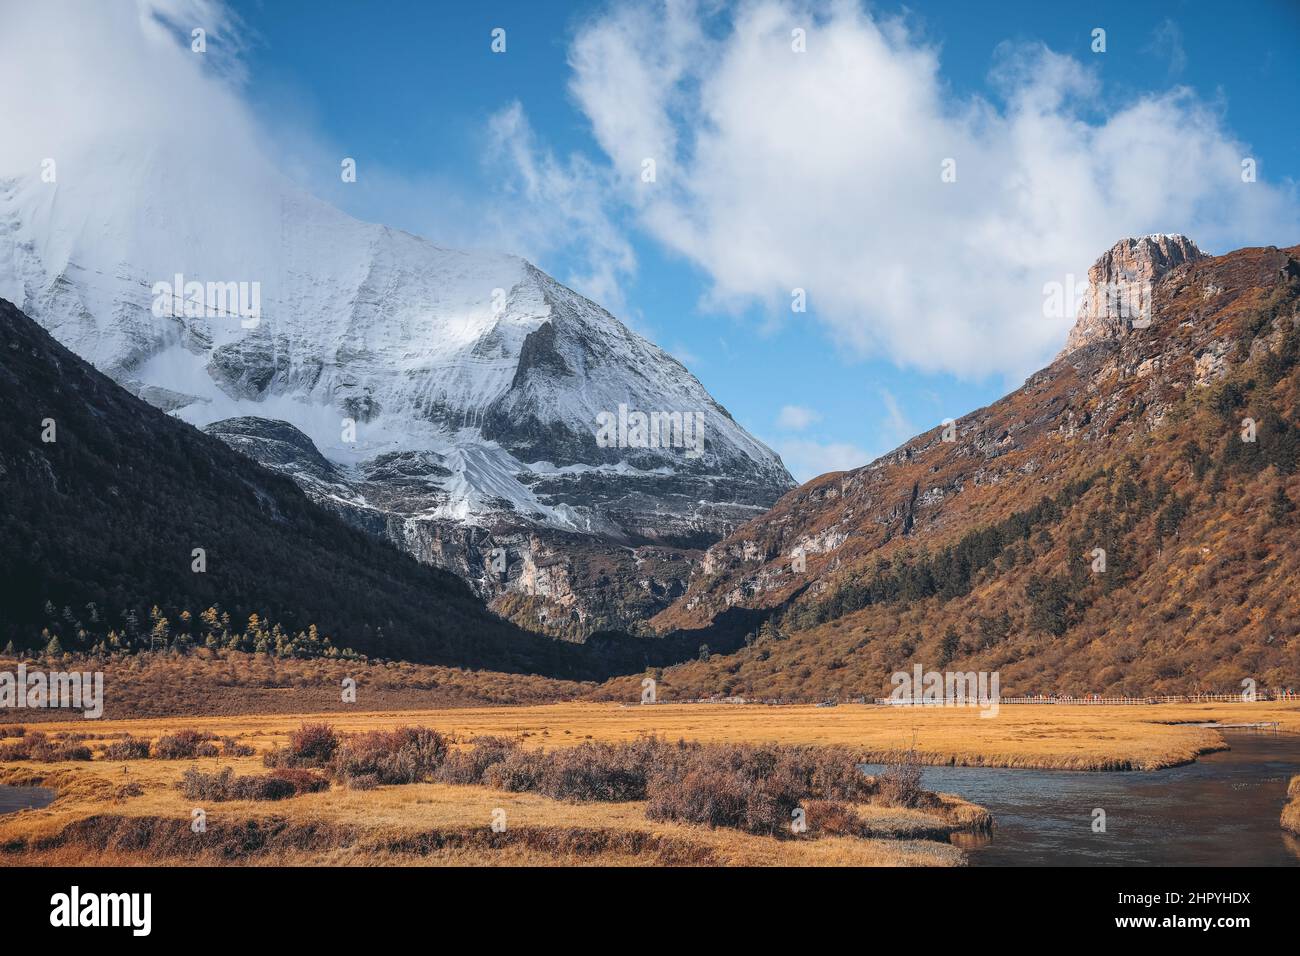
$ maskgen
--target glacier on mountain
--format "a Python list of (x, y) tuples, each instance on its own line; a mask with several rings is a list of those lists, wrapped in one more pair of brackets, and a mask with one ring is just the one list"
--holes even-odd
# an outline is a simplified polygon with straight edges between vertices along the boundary
[[(359, 221), (285, 182), (251, 196), (237, 169), (228, 177), (201, 176), (164, 144), (127, 156), (73, 156), (62, 161), (57, 182), (43, 182), (37, 170), (0, 178), (0, 295), (10, 298), (61, 341), (136, 394), (294, 478), (317, 498), (368, 522), (422, 557), (476, 577), (477, 554), (456, 559), (411, 544), (413, 522), (451, 523), (485, 530), (548, 529), (627, 543), (701, 547), (770, 504), (794, 483), (776, 455), (737, 424), (682, 364), (593, 303), (514, 255), (446, 248), (402, 231)], [(702, 455), (671, 447), (605, 447), (597, 441), (597, 420), (623, 406), (647, 412), (701, 414), (706, 428)], [(259, 284), (261, 320), (155, 308), (155, 285), (178, 275), (199, 282)]]

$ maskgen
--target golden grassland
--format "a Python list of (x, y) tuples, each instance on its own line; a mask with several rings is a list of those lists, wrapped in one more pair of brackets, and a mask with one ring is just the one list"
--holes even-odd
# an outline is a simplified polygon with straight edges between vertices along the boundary
[[(209, 805), (207, 833), (194, 835), (189, 825), (193, 804), (175, 786), (187, 767), (213, 771), (229, 766), (238, 774), (265, 773), (260, 756), (284, 744), (303, 721), (326, 720), (342, 733), (424, 725), (463, 742), (485, 735), (518, 739), (524, 746), (552, 749), (592, 742), (625, 742), (649, 735), (707, 743), (764, 743), (851, 747), (869, 759), (890, 763), (913, 748), (920, 763), (1084, 770), (1148, 770), (1180, 764), (1226, 746), (1218, 731), (1195, 723), (1277, 723), (1284, 732), (1300, 732), (1300, 702), (1212, 703), (1120, 707), (1004, 704), (995, 718), (980, 718), (978, 709), (681, 704), (629, 705), (573, 702), (535, 706), (493, 707), (42, 722), (39, 729), (48, 735), (85, 734), (91, 747), (124, 735), (152, 739), (186, 728), (233, 738), (257, 751), (252, 757), (209, 757), (187, 760), (82, 761), (0, 763), (0, 784), (49, 786), (58, 794), (51, 806), (0, 816), (0, 865), (256, 864), (391, 865), (961, 865), (956, 823), (978, 823), (984, 811), (954, 795), (944, 795), (942, 812), (867, 805), (853, 809), (881, 838), (823, 835), (813, 839), (778, 839), (721, 828), (647, 820), (644, 803), (575, 803), (485, 787), (422, 783), (355, 791), (340, 786), (275, 802), (231, 801)], [(492, 813), (504, 809), (509, 824), (502, 834), (491, 830)], [(1300, 825), (1300, 800), (1293, 799), (1282, 819)]]
[[(0, 764), (0, 784), (51, 787), (58, 794), (51, 805), (0, 817), (0, 865), (250, 864), (255, 865), (718, 865), (956, 866), (965, 862), (961, 849), (947, 841), (955, 831), (988, 829), (987, 812), (953, 795), (941, 795), (936, 811), (860, 804), (851, 811), (879, 837), (823, 835), (813, 839), (780, 839), (727, 829), (647, 820), (644, 802), (576, 803), (476, 786), (418, 783), (360, 791), (339, 787), (272, 803), (239, 800), (205, 804), (206, 830), (196, 834), (189, 825), (197, 801), (185, 798), (175, 786), (188, 767), (211, 772), (229, 766), (238, 774), (265, 773), (260, 758), (271, 736), (260, 730), (240, 739), (259, 748), (253, 757), (150, 760)], [(505, 831), (495, 833), (491, 822), (504, 810)], [(384, 723), (382, 715), (369, 715), (368, 727)], [(131, 732), (143, 737), (142, 722), (132, 722)]]
[(1300, 732), (1300, 701), (1282, 702), (1175, 704), (1136, 706), (1002, 705), (995, 717), (983, 718), (977, 708), (785, 705), (675, 704), (633, 705), (575, 702), (531, 706), (345, 711), (337, 712), (41, 722), (42, 731), (155, 736), (185, 727), (235, 737), (258, 746), (284, 743), (289, 733), (305, 720), (324, 719), (343, 732), (391, 728), (405, 724), (425, 726), (467, 740), (477, 736), (519, 737), (532, 746), (570, 746), (585, 741), (627, 741), (648, 735), (710, 743), (766, 743), (849, 746), (883, 763), (913, 748), (920, 763), (1070, 770), (1151, 770), (1182, 764), (1225, 746), (1220, 733), (1196, 723), (1277, 723), (1281, 731)]

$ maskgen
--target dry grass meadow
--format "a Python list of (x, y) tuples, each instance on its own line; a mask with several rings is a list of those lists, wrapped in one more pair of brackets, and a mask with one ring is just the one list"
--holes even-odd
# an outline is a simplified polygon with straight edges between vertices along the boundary
[(645, 705), (575, 702), (531, 706), (337, 711), (85, 721), (45, 721), (38, 726), (48, 733), (132, 734), (153, 737), (181, 728), (204, 730), (267, 747), (282, 742), (302, 721), (326, 720), (344, 733), (417, 724), (468, 740), (476, 736), (521, 737), (533, 746), (562, 747), (586, 741), (629, 741), (646, 735), (713, 743), (769, 743), (853, 747), (884, 763), (913, 747), (921, 763), (1075, 770), (1150, 770), (1180, 764), (1224, 746), (1220, 733), (1193, 724), (1277, 722), (1281, 730), (1300, 733), (1300, 701), (1282, 702), (1181, 704), (1124, 706), (1002, 705), (997, 717), (981, 718), (976, 708), (895, 708), (854, 704), (829, 707), (806, 705), (655, 704)]
[[(174, 788), (184, 768), (165, 761), (134, 762), (124, 773), (121, 763), (0, 769), (0, 782), (53, 786), (61, 796), (47, 808), (0, 817), (0, 860), (27, 865), (239, 864), (272, 865), (765, 865), (959, 866), (962, 852), (944, 840), (831, 836), (808, 840), (778, 840), (727, 829), (648, 821), (639, 803), (572, 803), (534, 794), (495, 791), (486, 787), (423, 783), (361, 791), (339, 788), (272, 803), (237, 801), (206, 805), (207, 832), (200, 836), (189, 829), (193, 804)], [(883, 832), (924, 833), (946, 825), (934, 815), (917, 810), (864, 808), (863, 817)], [(231, 765), (241, 774), (261, 771), (257, 757), (229, 761), (199, 760), (197, 765)], [(505, 810), (506, 831), (492, 832), (493, 812)]]
[[(853, 803), (849, 836), (841, 825), (802, 839), (780, 839), (729, 828), (647, 818), (645, 801), (580, 802), (484, 786), (424, 782), (353, 789), (336, 781), (326, 790), (273, 801), (239, 799), (205, 804), (207, 831), (194, 835), (189, 824), (195, 803), (176, 786), (188, 768), (211, 773), (229, 766), (236, 775), (265, 774), (264, 755), (285, 747), (303, 722), (328, 721), (341, 735), (426, 726), (464, 748), (477, 738), (506, 738), (524, 749), (557, 751), (586, 743), (625, 744), (650, 736), (713, 745), (761, 744), (848, 749), (861, 758), (890, 764), (913, 750), (916, 763), (1098, 770), (1148, 770), (1182, 763), (1225, 746), (1217, 730), (1194, 723), (1277, 722), (1283, 731), (1300, 732), (1300, 703), (1207, 704), (1131, 707), (1004, 705), (994, 718), (981, 718), (976, 709), (670, 704), (632, 706), (582, 702), (531, 706), (192, 717), (42, 722), (27, 731), (91, 749), (93, 760), (5, 759), (0, 763), (0, 784), (50, 786), (58, 795), (50, 806), (0, 816), (0, 859), (9, 864), (239, 863), (244, 864), (713, 865), (961, 865), (961, 838), (987, 824), (980, 810), (952, 795), (920, 807)], [(126, 737), (153, 741), (187, 729), (230, 739), (232, 747), (251, 748), (252, 755), (130, 760), (107, 759), (105, 747)], [(0, 750), (19, 741), (13, 724), (0, 726)], [(490, 825), (495, 811), (504, 811), (507, 827), (495, 833)]]

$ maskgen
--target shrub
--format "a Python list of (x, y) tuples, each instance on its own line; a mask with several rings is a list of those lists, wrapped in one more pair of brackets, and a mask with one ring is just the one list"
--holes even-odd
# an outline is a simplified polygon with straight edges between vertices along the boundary
[(430, 780), (448, 752), (447, 738), (437, 732), (426, 728), (403, 727), (392, 731), (375, 731), (347, 736), (339, 744), (330, 765), (332, 776), (345, 782), (355, 777), (374, 775), (378, 784), (406, 784)]
[(649, 774), (653, 771), (652, 747), (584, 743), (575, 748), (552, 752), (544, 762), (538, 790), (551, 798), (585, 801), (623, 801), (645, 799)]
[(512, 792), (523, 792), (538, 790), (544, 770), (545, 755), (540, 751), (515, 748), (507, 753), (504, 759), (487, 767), (482, 779), (487, 786)]
[(30, 748), (24, 743), (8, 744), (0, 745), (0, 762), (9, 762), (29, 759), (30, 755)]
[(108, 744), (104, 750), (104, 758), (108, 760), (127, 760), (148, 759), (150, 755), (150, 744), (147, 739), (135, 738), (129, 736), (121, 740)]
[(803, 807), (806, 813), (806, 821), (809, 833), (828, 836), (869, 836), (870, 832), (861, 819), (850, 807), (840, 803), (830, 801), (810, 800), (804, 803)]
[(688, 770), (681, 777), (665, 775), (657, 777), (650, 783), (646, 815), (651, 820), (677, 820), (700, 823), (713, 827), (738, 825), (744, 817), (746, 802), (742, 779), (733, 772), (720, 769), (697, 768)]
[(811, 794), (820, 799), (830, 801), (863, 801), (876, 791), (876, 782), (861, 771), (862, 757), (840, 748), (810, 748), (808, 752), (807, 779)]
[(290, 735), (289, 752), (296, 761), (298, 766), (307, 766), (324, 767), (332, 759), (339, 745), (339, 738), (331, 725), (324, 723), (304, 724)]
[(0, 746), (0, 760), (11, 761), (34, 759), (46, 759), (33, 757), (33, 750), (46, 750), (53, 746), (43, 731), (32, 731), (16, 743)]
[(88, 746), (78, 743), (57, 742), (47, 739), (44, 734), (36, 735), (27, 738), (27, 758), (36, 761), (49, 762), (72, 761), (90, 761), (94, 756)]
[(230, 737), (222, 737), (221, 755), (227, 757), (242, 757), (251, 756), (256, 752), (252, 746), (239, 743), (236, 738)]
[(177, 786), (187, 799), (216, 802), (231, 800), (280, 800), (302, 793), (319, 791), (328, 788), (328, 779), (307, 770), (280, 770), (268, 775), (234, 776), (232, 768), (227, 767), (211, 774), (192, 767), (186, 770)]
[(231, 791), (233, 770), (227, 766), (217, 773), (206, 773), (191, 767), (185, 771), (177, 786), (188, 800), (223, 801), (228, 799)]
[(272, 775), (258, 776), (250, 775), (233, 778), (230, 799), (255, 800), (279, 800), (294, 796), (299, 792), (293, 782)]
[(921, 804), (928, 793), (921, 788), (922, 770), (913, 753), (909, 753), (899, 762), (886, 766), (885, 770), (876, 778), (876, 783), (878, 796), (885, 805), (900, 807), (915, 807)]
[(648, 800), (647, 813), (652, 819), (670, 819), (739, 828), (753, 833), (789, 835), (793, 812), (804, 800), (859, 801), (874, 796), (878, 784), (859, 770), (861, 758), (842, 748), (673, 744), (651, 737), (620, 744), (589, 743), (549, 752), (527, 749), (499, 739), (481, 739), (473, 749), (451, 753), (434, 778), (448, 783), (478, 783), (513, 792), (538, 792), (553, 798), (584, 801), (617, 801)]
[(267, 776), (290, 783), (294, 788), (295, 794), (312, 793), (328, 790), (330, 784), (329, 779), (321, 774), (305, 768), (281, 768), (275, 770)]
[(488, 768), (505, 760), (517, 746), (515, 742), (502, 738), (485, 737), (475, 739), (473, 748), (450, 750), (434, 774), (434, 780), (442, 783), (462, 785), (473, 785), (482, 784)]
[(199, 755), (198, 751), (201, 744), (212, 739), (213, 735), (190, 730), (182, 730), (173, 734), (161, 736), (154, 746), (154, 755), (160, 759), (191, 759)]
[(499, 741), (491, 745), (496, 749), (482, 758), (487, 765), (480, 778), (487, 785), (514, 792), (533, 791), (558, 799), (586, 801), (624, 801), (644, 799), (651, 776), (670, 764), (682, 750), (654, 738), (644, 738), (635, 742), (618, 744), (585, 743), (573, 748), (550, 751), (528, 750), (512, 745), (503, 750)]
[(810, 793), (809, 779), (817, 765), (803, 748), (736, 746), (710, 746), (687, 748), (683, 761), (671, 762), (651, 777), (648, 793), (647, 816), (652, 819), (666, 819), (737, 828), (751, 833), (790, 837), (793, 812)]
[(345, 784), (349, 789), (365, 791), (375, 789), (380, 783), (378, 775), (373, 773), (363, 773), (346, 778)]
[(276, 747), (263, 757), (264, 764), (269, 767), (298, 768), (309, 767), (320, 768), (327, 767), (337, 751), (340, 741), (332, 726), (326, 723), (304, 724), (290, 734), (289, 744), (287, 748)]

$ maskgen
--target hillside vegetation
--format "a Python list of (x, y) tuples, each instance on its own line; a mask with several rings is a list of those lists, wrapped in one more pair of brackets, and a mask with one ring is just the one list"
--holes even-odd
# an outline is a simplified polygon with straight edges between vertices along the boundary
[[(1247, 249), (1183, 266), (1158, 282), (1153, 326), (1070, 352), (1001, 401), (958, 421), (952, 443), (933, 430), (863, 469), (820, 477), (786, 496), (772, 511), (713, 548), (685, 596), (655, 620), (660, 627), (694, 627), (707, 644), (710, 622), (725, 609), (750, 608), (766, 615), (739, 652), (676, 666), (659, 674), (661, 692), (677, 699), (716, 695), (805, 700), (887, 694), (892, 673), (913, 668), (999, 671), (1002, 694), (1239, 692), (1248, 678), (1260, 689), (1300, 688), (1300, 528), (1297, 520), (1300, 398), (1299, 249)], [(806, 571), (792, 566), (795, 548), (805, 549)]]

